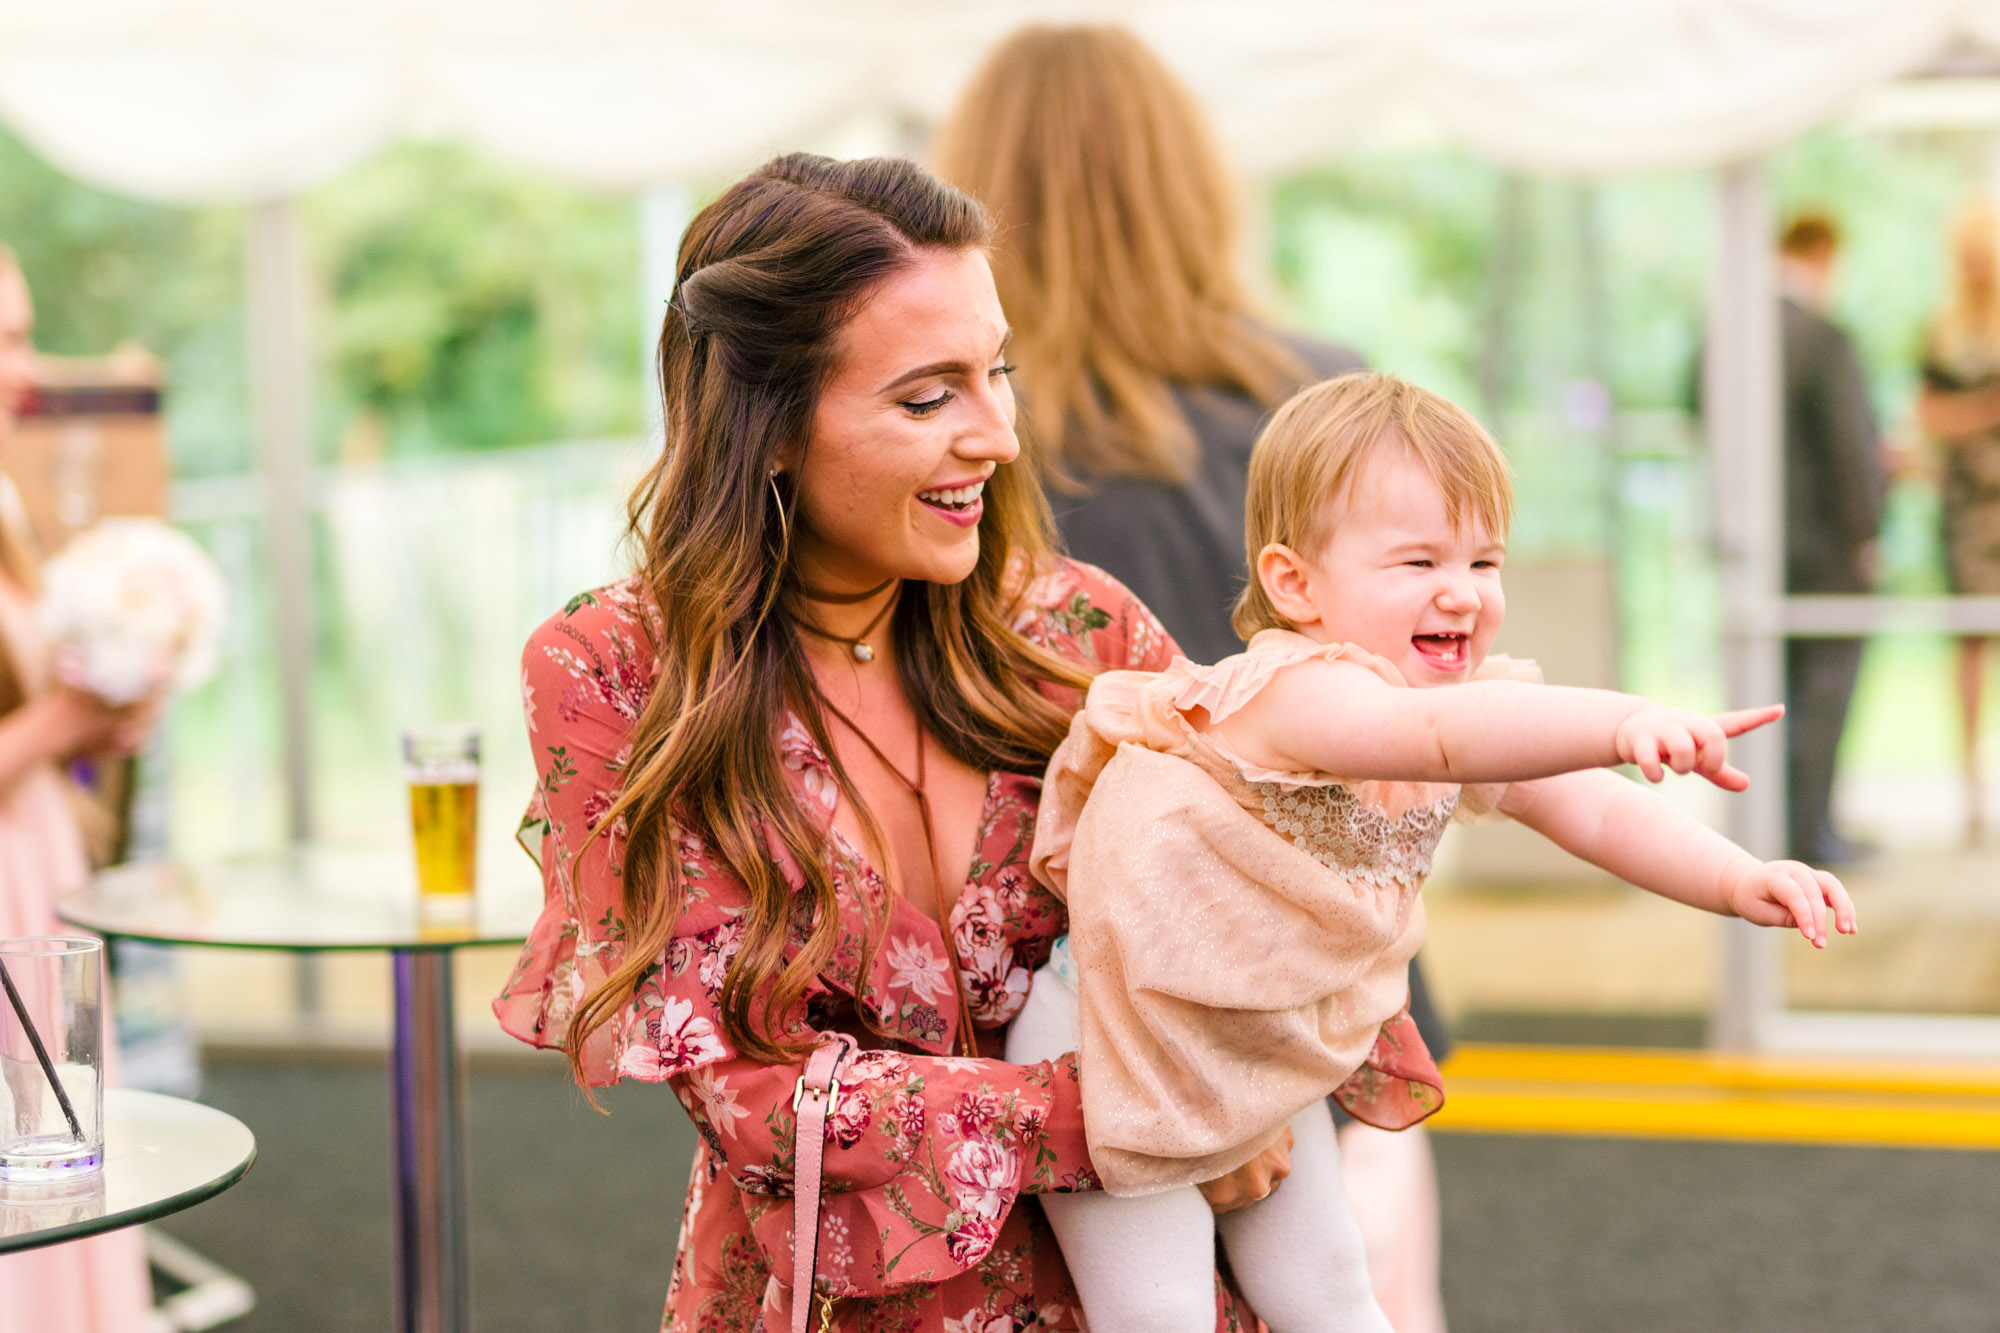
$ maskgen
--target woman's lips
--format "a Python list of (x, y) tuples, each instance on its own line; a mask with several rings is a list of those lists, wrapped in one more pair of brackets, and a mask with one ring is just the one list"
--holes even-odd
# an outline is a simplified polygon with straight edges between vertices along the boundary
[(963, 508), (954, 508), (919, 499), (921, 503), (932, 513), (945, 521), (960, 527), (969, 528), (975, 526), (983, 513), (983, 500), (975, 500), (969, 505)]
[(934, 513), (957, 526), (970, 527), (977, 523), (983, 512), (983, 500), (984, 478), (978, 480), (944, 487), (937, 487), (918, 494), (917, 499)]

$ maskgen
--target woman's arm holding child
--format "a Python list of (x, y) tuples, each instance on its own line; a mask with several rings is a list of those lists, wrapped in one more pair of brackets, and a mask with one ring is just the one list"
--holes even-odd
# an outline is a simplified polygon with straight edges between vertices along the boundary
[(1857, 930), (1854, 908), (1848, 893), (1835, 876), (1794, 861), (1763, 862), (1649, 790), (1604, 769), (1595, 769), (1511, 784), (1499, 803), (1499, 810), (1547, 837), (1566, 850), (1635, 885), (1687, 905), (1769, 926), (1795, 925), (1816, 947), (1825, 948), (1827, 908), (1831, 907), (1836, 930), (1850, 935)]
[(1638, 697), (1610, 691), (1502, 681), (1477, 681), (1427, 689), (1398, 688), (1358, 664), (1309, 660), (1277, 673), (1246, 705), (1214, 727), (1238, 754), (1252, 763), (1279, 770), (1324, 772), (1357, 779), (1479, 783), (1519, 781), (1631, 762), (1656, 782), (1665, 770), (1702, 775), (1726, 790), (1741, 791), (1748, 780), (1726, 761), (1726, 740), (1782, 716), (1782, 705), (1714, 715), (1665, 708)]

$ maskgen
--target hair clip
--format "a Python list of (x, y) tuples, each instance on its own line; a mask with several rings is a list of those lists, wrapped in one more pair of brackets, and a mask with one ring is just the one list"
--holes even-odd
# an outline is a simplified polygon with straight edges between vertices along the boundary
[(683, 325), (688, 341), (692, 344), (698, 338), (698, 327), (677, 293), (667, 301), (668, 308), (678, 314)]

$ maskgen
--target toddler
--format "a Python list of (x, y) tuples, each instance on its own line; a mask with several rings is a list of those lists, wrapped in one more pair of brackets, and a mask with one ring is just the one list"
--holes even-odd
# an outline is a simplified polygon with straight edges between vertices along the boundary
[[(1797, 929), (1824, 948), (1829, 908), (1837, 931), (1855, 930), (1853, 906), (1837, 879), (1795, 862), (1763, 863), (1609, 766), (1632, 763), (1653, 783), (1671, 768), (1740, 792), (1747, 779), (1726, 761), (1726, 739), (1777, 719), (1779, 705), (1707, 717), (1610, 691), (1541, 685), (1532, 667), (1487, 655), (1504, 615), (1500, 570), (1513, 499), (1504, 458), (1486, 431), (1453, 403), (1387, 375), (1356, 373), (1306, 389), (1277, 412), (1252, 454), (1247, 530), (1253, 577), (1234, 615), (1247, 650), (1210, 667), (1179, 660), (1166, 672), (1101, 675), (1048, 770), (1032, 868), (1070, 907), (1070, 928), (1009, 1032), (1008, 1059), (1027, 1063), (1078, 1050), (1086, 1130), (1105, 1193), (1039, 1196), (1097, 1333), (1214, 1329), (1213, 1250), (1218, 1233), (1243, 1292), (1274, 1333), (1389, 1329), (1370, 1292), (1360, 1237), (1343, 1198), (1328, 1094), (1365, 1122), (1403, 1129), (1442, 1104), (1436, 1068), (1408, 1018), (1406, 965), (1424, 935), (1420, 887), (1453, 814), (1500, 812), (1627, 881), (1694, 907)], [(1196, 1189), (1265, 1154), (1291, 1129), (1290, 1176), (1261, 1201), (1217, 1216)]]

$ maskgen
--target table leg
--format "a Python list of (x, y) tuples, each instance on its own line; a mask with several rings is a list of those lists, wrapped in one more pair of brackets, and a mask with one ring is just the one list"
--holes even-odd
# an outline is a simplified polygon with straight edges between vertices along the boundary
[(464, 1076), (457, 1059), (452, 996), (452, 956), (450, 950), (393, 950), (395, 1030), (391, 1060), (391, 1125), (395, 1180), (396, 1329), (401, 1333), (466, 1333), (470, 1325), (467, 1230), (468, 1217), (463, 1138)]

